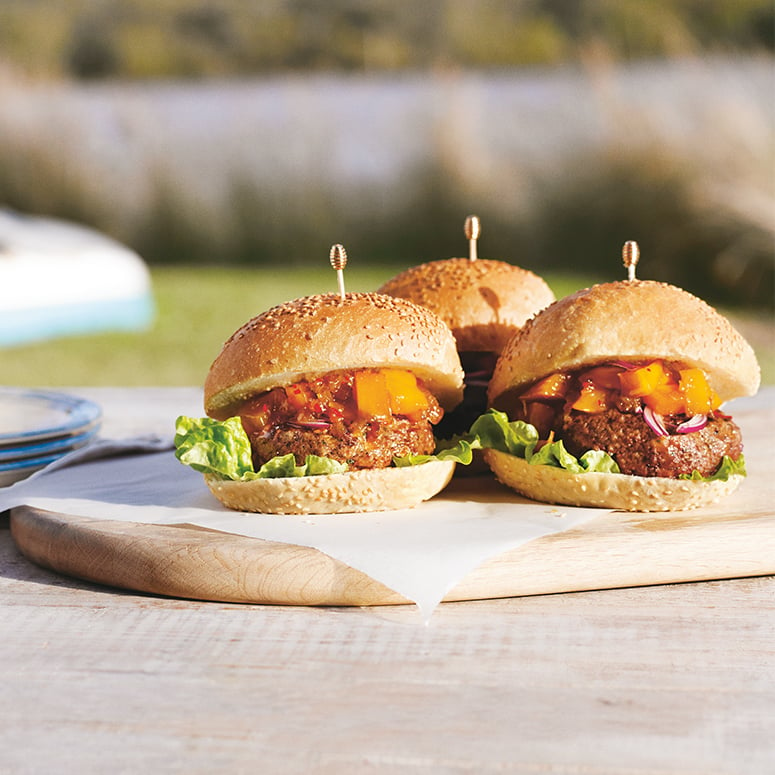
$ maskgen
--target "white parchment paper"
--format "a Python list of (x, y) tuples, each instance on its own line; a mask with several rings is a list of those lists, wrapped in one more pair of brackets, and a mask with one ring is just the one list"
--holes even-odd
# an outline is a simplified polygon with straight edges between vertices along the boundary
[(486, 559), (519, 546), (535, 538), (575, 527), (606, 511), (538, 504), (522, 499), (489, 476), (456, 478), (443, 493), (413, 509), (361, 514), (285, 516), (238, 513), (224, 508), (210, 493), (201, 475), (180, 464), (161, 440), (102, 441), (98, 447), (77, 452), (53, 466), (0, 491), (0, 510), (25, 505), (75, 516), (158, 524), (192, 524), (225, 532), (308, 547), (312, 547), (364, 573), (416, 603), (427, 618), (448, 591)]

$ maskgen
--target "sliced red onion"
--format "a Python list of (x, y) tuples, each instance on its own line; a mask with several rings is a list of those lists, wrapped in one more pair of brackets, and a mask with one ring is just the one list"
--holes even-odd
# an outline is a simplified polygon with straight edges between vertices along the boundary
[(626, 370), (632, 370), (638, 367), (636, 364), (631, 363), (624, 361), (618, 360), (616, 361), (612, 361), (611, 364), (612, 365), (623, 368)]
[(313, 420), (311, 421), (290, 421), (286, 423), (289, 426), (301, 429), (326, 429), (332, 426), (330, 422), (323, 420)]
[(683, 434), (699, 431), (707, 425), (707, 416), (703, 414), (695, 414), (688, 420), (678, 425), (675, 432)]
[(653, 411), (649, 406), (643, 406), (643, 416), (645, 421), (652, 431), (658, 436), (668, 437), (669, 434), (665, 427), (661, 416)]

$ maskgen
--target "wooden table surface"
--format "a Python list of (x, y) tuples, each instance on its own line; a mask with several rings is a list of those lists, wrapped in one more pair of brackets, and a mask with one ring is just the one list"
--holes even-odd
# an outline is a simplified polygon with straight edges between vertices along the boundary
[[(440, 605), (426, 626), (413, 606), (366, 608), (316, 608), (245, 605), (170, 599), (114, 590), (59, 576), (31, 564), (15, 549), (6, 515), (0, 518), (0, 697), (0, 773), (372, 773), (436, 773), (685, 774), (775, 773), (775, 576)], [(168, 429), (177, 412), (199, 412), (197, 389), (72, 389), (103, 404), (106, 414), (105, 435)]]

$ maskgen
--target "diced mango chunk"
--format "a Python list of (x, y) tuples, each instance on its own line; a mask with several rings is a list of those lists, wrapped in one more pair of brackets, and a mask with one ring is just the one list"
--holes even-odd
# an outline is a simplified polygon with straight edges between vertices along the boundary
[(578, 411), (589, 413), (597, 413), (602, 412), (609, 408), (609, 401), (610, 395), (608, 391), (599, 387), (588, 381), (583, 383), (579, 396), (572, 404), (571, 408)]
[(714, 398), (718, 401), (718, 396), (712, 391), (702, 370), (698, 368), (680, 369), (680, 376), (679, 387), (685, 402), (686, 413), (690, 415), (699, 414), (706, 414), (714, 409)]
[(622, 394), (634, 397), (643, 397), (655, 391), (659, 386), (667, 384), (670, 380), (670, 376), (661, 361), (655, 361), (647, 365), (636, 369), (623, 371), (619, 375)]
[(310, 396), (306, 385), (299, 383), (285, 387), (285, 391), (288, 402), (293, 409), (298, 410), (306, 406)]
[(365, 370), (356, 372), (354, 382), (354, 396), (359, 415), (363, 417), (383, 417), (390, 416), (390, 397), (388, 391), (384, 372), (379, 370)]
[(526, 400), (541, 400), (560, 399), (565, 397), (572, 379), (570, 374), (557, 372), (545, 377), (534, 384), (520, 396)]
[(428, 399), (418, 386), (416, 377), (412, 372), (396, 369), (387, 369), (383, 371), (386, 387), (389, 397), (389, 407), (393, 414), (410, 416), (428, 408)]
[(669, 384), (660, 385), (650, 393), (642, 397), (643, 402), (659, 415), (663, 415), (683, 414), (685, 411), (685, 403), (683, 397), (678, 389), (677, 385), (668, 383)]
[(589, 381), (593, 383), (598, 387), (613, 390), (620, 390), (620, 382), (619, 375), (624, 371), (623, 367), (611, 365), (601, 365), (589, 369), (579, 374), (579, 380), (582, 382)]

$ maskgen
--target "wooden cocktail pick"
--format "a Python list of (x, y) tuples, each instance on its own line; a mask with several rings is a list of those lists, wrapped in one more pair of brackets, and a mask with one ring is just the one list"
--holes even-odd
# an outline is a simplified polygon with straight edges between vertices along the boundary
[(330, 261), (332, 268), (337, 272), (338, 288), (341, 299), (345, 299), (345, 290), (343, 270), (347, 263), (347, 255), (344, 247), (340, 244), (336, 244), (331, 247), (330, 254)]
[(627, 269), (628, 273), (628, 280), (633, 282), (636, 278), (636, 268), (639, 258), (639, 247), (637, 242), (633, 241), (628, 241), (624, 243), (622, 251), (622, 257), (624, 265)]
[(475, 215), (469, 215), (466, 219), (464, 227), (465, 235), (469, 242), (469, 259), (473, 261), (477, 260), (477, 241), (481, 233), (481, 225), (479, 217)]

